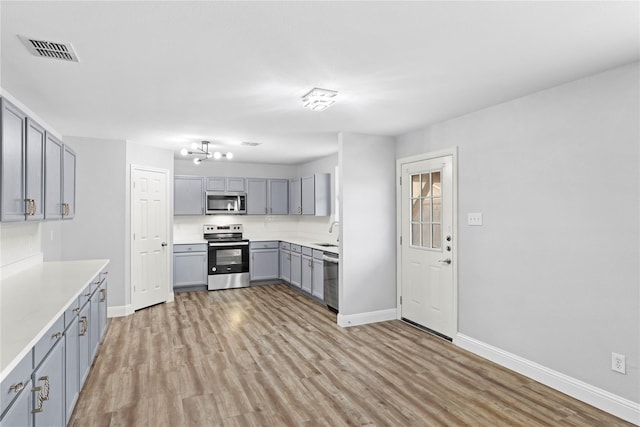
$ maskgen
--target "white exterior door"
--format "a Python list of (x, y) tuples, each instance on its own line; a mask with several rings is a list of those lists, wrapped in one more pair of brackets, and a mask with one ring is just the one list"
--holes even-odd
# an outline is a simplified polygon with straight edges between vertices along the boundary
[(136, 310), (167, 301), (169, 296), (169, 261), (168, 234), (169, 225), (167, 171), (150, 170), (133, 167), (131, 172), (132, 190), (132, 274), (132, 308)]
[(454, 336), (457, 326), (457, 305), (454, 278), (455, 259), (454, 220), (453, 155), (446, 156), (401, 164), (402, 181), (400, 202), (402, 242), (400, 248), (400, 317), (450, 338)]

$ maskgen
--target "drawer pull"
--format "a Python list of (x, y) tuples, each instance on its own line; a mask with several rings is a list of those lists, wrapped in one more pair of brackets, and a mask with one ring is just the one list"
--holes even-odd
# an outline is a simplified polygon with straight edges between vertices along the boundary
[(87, 293), (83, 295), (86, 297), (90, 297), (91, 295), (91, 293)]
[(76, 307), (78, 308), (74, 308), (72, 311), (75, 313), (79, 313), (80, 309), (80, 307)]
[(53, 339), (57, 339), (61, 337), (62, 335), (62, 333), (61, 332), (57, 332), (53, 334), (52, 334), (51, 338)]
[(20, 382), (10, 386), (9, 389), (9, 390), (15, 392), (13, 393), (17, 393), (21, 391), (25, 386), (24, 382), (22, 381)]
[(47, 376), (43, 376), (38, 379), (39, 381), (43, 381), (45, 382), (44, 387), (43, 400), (49, 400), (50, 396), (50, 386), (49, 377)]

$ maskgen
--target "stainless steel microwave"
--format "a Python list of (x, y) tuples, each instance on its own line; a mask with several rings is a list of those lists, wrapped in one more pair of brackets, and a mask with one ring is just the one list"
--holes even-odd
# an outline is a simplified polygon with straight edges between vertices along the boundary
[(205, 201), (206, 213), (207, 215), (220, 214), (246, 214), (246, 193), (222, 192), (206, 192)]

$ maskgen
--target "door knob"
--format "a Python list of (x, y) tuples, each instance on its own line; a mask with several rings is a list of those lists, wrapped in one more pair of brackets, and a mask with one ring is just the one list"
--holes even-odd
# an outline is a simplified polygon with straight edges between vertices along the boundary
[(162, 247), (166, 247), (167, 245), (167, 243), (166, 242), (162, 242), (161, 245)]
[(443, 263), (447, 264), (451, 264), (452, 260), (449, 258), (444, 259), (439, 260), (437, 261)]

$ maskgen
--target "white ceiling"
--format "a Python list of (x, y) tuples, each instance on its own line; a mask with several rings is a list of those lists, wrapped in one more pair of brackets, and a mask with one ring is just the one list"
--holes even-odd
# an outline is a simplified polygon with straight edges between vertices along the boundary
[[(386, 135), (396, 135), (639, 59), (639, 2), (624, 2), (195, 2), (185, 1), (163, 2), (56, 2), (0, 2), (1, 31), (1, 86), (64, 135), (128, 140), (174, 150), (201, 140), (211, 140), (234, 152), (239, 162), (298, 163), (337, 151), (338, 131)], [(72, 43), (80, 59), (79, 64), (32, 57), (16, 35)], [(322, 113), (302, 109), (300, 97), (315, 86), (340, 91), (338, 103)], [(241, 141), (262, 142), (260, 147), (237, 147)]]

